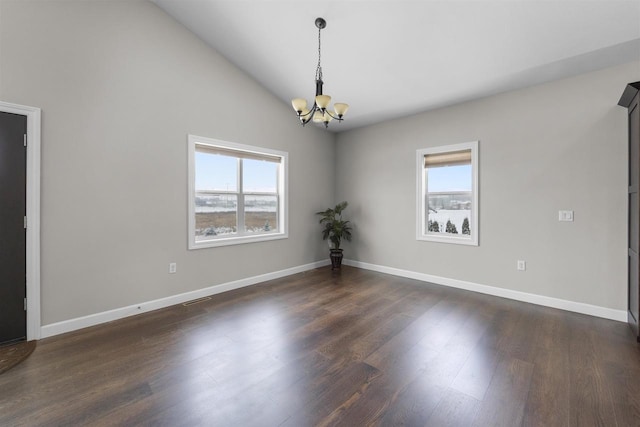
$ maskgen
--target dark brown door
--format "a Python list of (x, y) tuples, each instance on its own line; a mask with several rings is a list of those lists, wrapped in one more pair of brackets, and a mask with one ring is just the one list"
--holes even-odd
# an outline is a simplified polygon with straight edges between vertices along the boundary
[(0, 111), (0, 344), (26, 339), (26, 313), (25, 309), (26, 287), (26, 231), (25, 226), (26, 206), (26, 155), (25, 138), (27, 126), (27, 117)]
[(628, 253), (628, 321), (637, 336), (639, 336), (640, 302), (640, 265), (639, 261), (640, 243), (640, 200), (639, 196), (640, 178), (640, 121), (639, 94), (637, 93), (628, 108), (629, 118), (629, 163), (628, 226), (629, 233), (628, 240), (629, 244)]

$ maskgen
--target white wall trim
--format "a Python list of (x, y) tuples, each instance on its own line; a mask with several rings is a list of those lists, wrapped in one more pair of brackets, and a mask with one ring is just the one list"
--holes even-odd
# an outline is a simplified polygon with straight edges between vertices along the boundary
[[(478, 226), (479, 208), (478, 202), (479, 198), (479, 185), (478, 181), (479, 173), (479, 163), (478, 159), (479, 155), (479, 140), (469, 142), (435, 147), (429, 147), (416, 150), (416, 240), (477, 246), (479, 245), (479, 230)], [(428, 231), (426, 221), (428, 217), (427, 211), (428, 207), (426, 202), (427, 190), (427, 168), (425, 166), (425, 156), (427, 155), (459, 151), (471, 150), (472, 180), (472, 205), (470, 217), (471, 222), (470, 227), (472, 235), (468, 236), (461, 234), (453, 235), (445, 233), (434, 233)]]
[[(250, 243), (288, 238), (288, 152), (225, 141), (189, 134), (187, 139), (188, 145), (188, 250)], [(247, 233), (240, 226), (236, 234), (225, 237), (217, 237), (204, 240), (196, 240), (195, 232), (196, 228), (195, 219), (195, 200), (196, 196), (195, 179), (196, 172), (195, 157), (198, 148), (203, 148), (207, 146), (216, 150), (220, 149), (246, 153), (260, 157), (270, 156), (280, 158), (277, 185), (277, 193), (272, 193), (278, 198), (278, 231), (266, 233)], [(246, 194), (241, 186), (237, 189), (238, 201), (238, 222), (244, 223), (243, 203), (240, 199), (242, 194)], [(238, 177), (242, 178), (242, 167), (238, 171)], [(233, 153), (240, 157), (241, 153)], [(239, 179), (240, 184), (243, 179)]]
[(40, 187), (41, 131), (41, 110), (38, 108), (4, 102), (0, 101), (0, 111), (26, 116), (27, 120), (27, 178), (26, 201), (27, 219), (26, 248), (26, 284), (27, 306), (27, 341), (35, 340), (40, 338), (41, 307), (40, 300)]
[[(190, 301), (195, 299), (249, 286), (329, 265), (328, 259), (308, 264), (216, 285), (201, 289), (98, 313), (42, 326), (40, 333), (40, 338), (45, 338), (116, 320)], [(627, 321), (627, 311), (614, 309), (517, 291), (432, 275), (346, 259), (342, 264), (364, 269), (471, 291), (583, 314), (623, 322)]]
[(577, 302), (550, 297), (502, 288), (484, 285), (471, 282), (448, 278), (422, 273), (405, 270), (357, 261), (346, 259), (342, 262), (346, 265), (393, 275), (471, 291), (510, 299), (534, 304), (593, 316), (627, 323), (627, 314), (625, 310), (619, 310)]
[(295, 267), (216, 285), (201, 289), (128, 306), (59, 322), (42, 326), (42, 338), (49, 337), (104, 323), (190, 301), (195, 299), (249, 286), (329, 265), (329, 260), (323, 260)]

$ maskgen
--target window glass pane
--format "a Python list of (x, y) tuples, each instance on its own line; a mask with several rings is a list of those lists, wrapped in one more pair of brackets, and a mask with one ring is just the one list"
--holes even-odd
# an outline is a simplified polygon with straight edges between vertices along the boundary
[(195, 203), (195, 220), (196, 224), (195, 229), (196, 240), (204, 240), (218, 236), (231, 235), (237, 233), (237, 196), (226, 194), (211, 195), (207, 194), (196, 194)]
[(195, 190), (222, 191), (228, 191), (237, 192), (238, 160), (233, 157), (196, 151), (195, 156)]
[(433, 167), (427, 168), (426, 173), (427, 198), (426, 203), (428, 210), (426, 217), (426, 229), (432, 233), (443, 233), (463, 235), (470, 235), (472, 197), (472, 168), (470, 164), (453, 166)]
[(470, 192), (472, 188), (472, 171), (471, 164), (440, 167), (431, 167), (427, 168), (427, 190), (429, 193), (434, 192), (461, 191), (466, 191)]
[(277, 193), (277, 180), (279, 163), (250, 159), (243, 159), (243, 192), (262, 192)]
[(277, 213), (278, 201), (277, 196), (260, 196), (248, 195), (244, 196), (245, 220), (245, 230), (248, 232), (258, 233), (269, 232), (274, 232), (278, 231), (278, 211)]

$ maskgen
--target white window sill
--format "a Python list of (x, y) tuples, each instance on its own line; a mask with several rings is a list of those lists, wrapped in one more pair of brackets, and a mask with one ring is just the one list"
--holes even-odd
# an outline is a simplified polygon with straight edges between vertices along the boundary
[(204, 240), (190, 241), (189, 246), (189, 250), (217, 247), (234, 245), (276, 240), (289, 238), (287, 233), (268, 233), (270, 234), (251, 235), (227, 237), (212, 238)]
[(419, 235), (415, 238), (420, 241), (427, 241), (445, 243), (465, 245), (474, 246), (478, 246), (477, 238), (471, 237), (457, 237), (453, 236), (425, 235)]

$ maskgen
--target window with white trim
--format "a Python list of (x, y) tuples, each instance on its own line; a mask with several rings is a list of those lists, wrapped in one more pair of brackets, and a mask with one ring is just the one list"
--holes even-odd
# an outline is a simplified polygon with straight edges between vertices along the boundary
[(189, 249), (220, 246), (287, 238), (287, 165), (288, 153), (280, 151), (189, 135)]
[(417, 150), (417, 240), (453, 243), (478, 246), (478, 141), (466, 143), (421, 149)]

